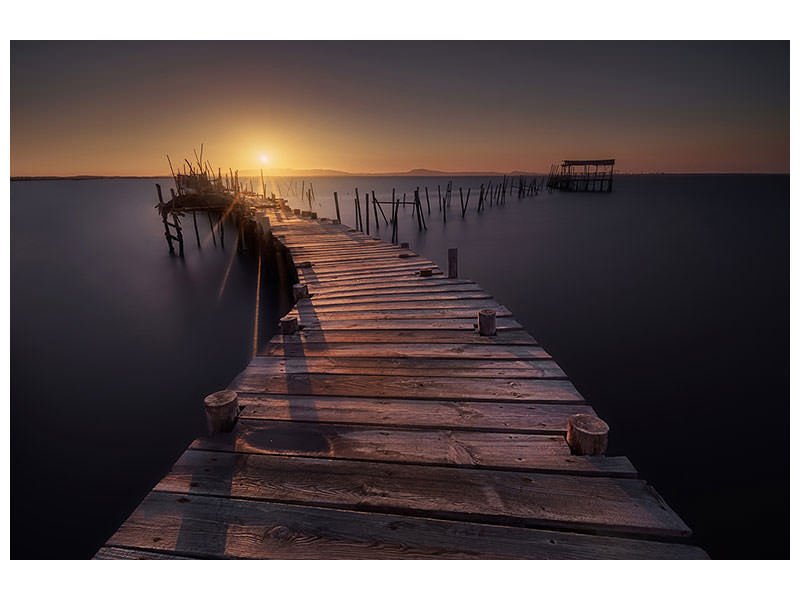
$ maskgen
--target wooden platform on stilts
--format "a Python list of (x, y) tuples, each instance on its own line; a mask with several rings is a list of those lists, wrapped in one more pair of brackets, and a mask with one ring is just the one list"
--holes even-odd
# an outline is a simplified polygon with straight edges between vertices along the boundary
[[(574, 455), (565, 438), (569, 416), (594, 412), (555, 361), (500, 303), (469, 279), (448, 277), (438, 266), (407, 249), (372, 238), (331, 221), (297, 217), (288, 210), (259, 208), (253, 218), (268, 217), (270, 234), (287, 250), (310, 296), (299, 299), (289, 316), (298, 318), (299, 332), (273, 337), (228, 388), (237, 392), (240, 413), (233, 431), (198, 438), (101, 549), (95, 558), (336, 558), (691, 559), (708, 557), (690, 542), (690, 530), (624, 456)], [(474, 324), (480, 309), (495, 310), (497, 335), (479, 335)]]

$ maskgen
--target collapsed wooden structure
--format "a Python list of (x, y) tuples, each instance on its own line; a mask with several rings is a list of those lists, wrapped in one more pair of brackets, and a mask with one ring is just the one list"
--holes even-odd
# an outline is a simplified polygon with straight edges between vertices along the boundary
[(555, 190), (577, 192), (611, 192), (613, 188), (613, 172), (615, 159), (603, 159), (601, 160), (564, 160), (560, 166), (552, 165), (548, 176), (546, 186), (549, 191)]
[(175, 187), (170, 189), (170, 199), (165, 202), (160, 184), (156, 184), (158, 203), (155, 207), (162, 219), (166, 239), (170, 254), (176, 254), (176, 244), (179, 256), (184, 257), (184, 228), (180, 219), (191, 213), (197, 246), (202, 247), (197, 222), (197, 212), (206, 212), (213, 243), (217, 247), (217, 236), (224, 249), (225, 222), (232, 222), (238, 230), (236, 241), (237, 248), (242, 251), (247, 232), (252, 235), (252, 223), (244, 216), (253, 214), (253, 202), (258, 199), (262, 205), (286, 209), (286, 201), (273, 195), (267, 198), (266, 185), (262, 170), (261, 177), (262, 189), (260, 193), (253, 190), (251, 179), (249, 189), (240, 181), (238, 170), (229, 169), (229, 173), (223, 174), (219, 168), (216, 174), (208, 161), (203, 161), (203, 145), (199, 154), (195, 151), (195, 163), (185, 159), (181, 170), (176, 172), (168, 155), (167, 157)]

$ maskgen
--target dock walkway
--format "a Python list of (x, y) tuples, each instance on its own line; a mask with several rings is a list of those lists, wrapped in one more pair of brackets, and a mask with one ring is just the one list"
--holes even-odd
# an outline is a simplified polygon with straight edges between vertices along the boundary
[[(278, 209), (265, 209), (272, 233), (291, 253), (301, 283), (307, 284), (311, 297), (299, 300), (290, 315), (299, 317), (300, 333), (274, 336), (228, 388), (238, 392), (241, 413), (233, 433), (198, 438), (101, 549), (95, 558), (517, 558), (608, 558), (667, 559), (708, 558), (703, 550), (689, 543), (690, 530), (624, 457), (572, 455), (564, 437), (568, 417), (574, 413), (594, 413), (551, 356), (526, 332), (509, 311), (472, 281), (448, 278), (436, 265), (408, 250), (358, 233), (335, 222), (302, 218)], [(486, 307), (497, 311), (497, 336), (479, 336), (474, 329), (477, 311)], [(431, 277), (420, 277), (420, 269), (434, 269)]]

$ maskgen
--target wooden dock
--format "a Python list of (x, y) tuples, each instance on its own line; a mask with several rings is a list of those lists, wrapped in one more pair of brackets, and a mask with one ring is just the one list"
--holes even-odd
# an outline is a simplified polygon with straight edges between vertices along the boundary
[[(448, 278), (436, 265), (409, 250), (363, 235), (335, 222), (300, 217), (278, 208), (260, 208), (255, 219), (268, 216), (271, 233), (288, 252), (311, 296), (299, 300), (290, 315), (299, 318), (300, 332), (273, 337), (228, 388), (237, 392), (241, 412), (233, 431), (196, 439), (167, 474), (98, 552), (96, 558), (214, 558), (343, 559), (412, 558), (685, 559), (708, 558), (703, 550), (690, 543), (690, 530), (624, 457), (572, 455), (565, 438), (568, 417), (576, 413), (595, 414), (550, 355), (514, 319), (512, 313), (469, 279)], [(479, 336), (474, 326), (479, 309), (496, 311), (497, 336)]]

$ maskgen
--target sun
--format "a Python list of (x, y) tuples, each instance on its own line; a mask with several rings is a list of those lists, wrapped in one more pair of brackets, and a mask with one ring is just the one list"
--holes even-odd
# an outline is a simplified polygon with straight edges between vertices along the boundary
[(261, 154), (260, 157), (260, 162), (263, 164), (267, 164), (269, 161), (269, 156), (265, 154)]

